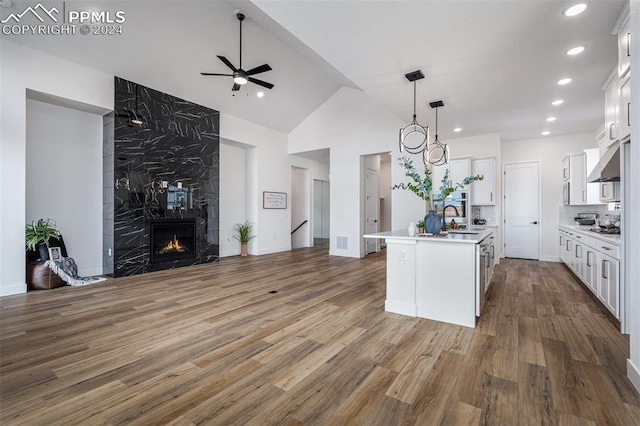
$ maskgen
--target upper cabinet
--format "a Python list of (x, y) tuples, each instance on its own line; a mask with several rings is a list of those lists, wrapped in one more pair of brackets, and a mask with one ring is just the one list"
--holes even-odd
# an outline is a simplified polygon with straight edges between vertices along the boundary
[(471, 184), (471, 205), (495, 205), (495, 199), (496, 195), (495, 188), (495, 168), (496, 160), (493, 158), (487, 158), (471, 159), (471, 176), (480, 175), (484, 176), (484, 179), (480, 181), (476, 181)]
[(623, 16), (620, 20), (621, 25), (618, 31), (618, 76), (623, 77), (630, 68), (630, 49), (631, 35), (629, 14), (628, 10), (625, 11)]
[(570, 178), (570, 161), (569, 156), (565, 156), (562, 161), (562, 175), (563, 181), (568, 181)]
[(437, 166), (433, 166), (432, 177), (434, 191), (438, 191), (441, 185), (441, 182), (447, 169), (449, 169), (449, 185), (454, 186), (458, 183), (462, 183), (464, 178), (470, 176), (470, 158), (468, 157), (452, 158), (447, 165)]
[(616, 70), (614, 69), (608, 78), (608, 82), (605, 87), (605, 148), (617, 141), (619, 136), (619, 90), (620, 88)]
[(568, 181), (570, 185), (569, 198), (569, 205), (576, 205), (600, 204), (600, 185), (597, 183), (588, 183), (587, 178), (597, 163), (599, 156), (599, 150), (596, 148), (586, 150), (573, 154), (569, 154), (563, 158), (563, 169), (565, 168), (565, 164), (568, 163), (569, 177)]
[(627, 138), (631, 132), (631, 119), (630, 114), (631, 104), (631, 81), (630, 74), (628, 74), (621, 82), (620, 90), (619, 117), (619, 127), (620, 125), (619, 138), (621, 141)]

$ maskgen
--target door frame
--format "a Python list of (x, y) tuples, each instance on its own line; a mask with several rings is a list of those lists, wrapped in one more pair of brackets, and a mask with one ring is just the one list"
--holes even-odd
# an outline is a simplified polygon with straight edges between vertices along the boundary
[(538, 259), (536, 260), (540, 261), (542, 252), (542, 230), (543, 224), (540, 219), (542, 216), (542, 204), (541, 199), (542, 181), (541, 166), (542, 162), (539, 160), (515, 161), (502, 163), (501, 171), (502, 173), (502, 222), (501, 224), (503, 245), (502, 249), (503, 257), (506, 257), (506, 244), (507, 240), (506, 221), (506, 181), (505, 177), (506, 173), (506, 166), (512, 165), (536, 163), (538, 171), (538, 227), (537, 231), (538, 237)]
[[(380, 213), (379, 190), (380, 175), (379, 170), (372, 169), (368, 167), (365, 167), (365, 173), (364, 204), (364, 230), (365, 234), (368, 233), (367, 228), (367, 212), (368, 214), (367, 205), (367, 190), (369, 187), (367, 178), (370, 172), (376, 175), (376, 184), (374, 187), (374, 205), (373, 210), (375, 214), (376, 232), (379, 232)], [(377, 239), (365, 239), (364, 244), (364, 255), (375, 253), (380, 251), (380, 240), (376, 238)], [(372, 252), (368, 252), (367, 247), (369, 242), (375, 245), (375, 250)]]

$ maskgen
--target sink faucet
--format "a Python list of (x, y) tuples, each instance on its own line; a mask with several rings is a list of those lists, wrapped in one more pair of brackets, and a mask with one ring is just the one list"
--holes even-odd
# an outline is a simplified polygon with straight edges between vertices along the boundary
[(456, 206), (452, 205), (446, 205), (443, 209), (442, 214), (443, 218), (442, 219), (442, 230), (445, 231), (446, 229), (446, 219), (445, 221), (446, 215), (446, 209), (451, 207), (452, 208), (454, 209), (456, 213), (456, 217), (459, 217), (460, 215), (459, 211), (458, 211)]

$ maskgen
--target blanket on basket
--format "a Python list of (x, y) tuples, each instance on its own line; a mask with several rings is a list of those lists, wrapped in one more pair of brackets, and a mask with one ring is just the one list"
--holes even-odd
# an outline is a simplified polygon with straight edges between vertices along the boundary
[(59, 260), (47, 260), (44, 264), (48, 267), (64, 281), (71, 286), (81, 286), (101, 282), (107, 279), (103, 277), (81, 277), (77, 275), (77, 265), (73, 258), (69, 257), (63, 257)]

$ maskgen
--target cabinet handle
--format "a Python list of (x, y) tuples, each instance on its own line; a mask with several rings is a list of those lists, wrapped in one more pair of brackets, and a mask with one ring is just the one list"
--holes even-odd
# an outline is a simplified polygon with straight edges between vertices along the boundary
[(629, 57), (631, 56), (630, 53), (631, 35), (631, 32), (628, 32), (627, 35), (627, 41), (626, 45), (627, 55)]
[(608, 251), (612, 250), (611, 248), (603, 246), (601, 246), (601, 248)]
[(589, 255), (593, 253), (589, 251), (587, 253), (587, 267), (591, 267), (592, 266), (590, 257)]
[(601, 198), (605, 198), (605, 184), (601, 184)]
[(490, 202), (493, 202), (493, 194), (494, 193), (490, 192)]
[(627, 126), (631, 126), (630, 119), (631, 115), (630, 112), (630, 103), (629, 101), (627, 107), (628, 105), (627, 118)]
[(493, 245), (490, 246), (491, 250), (491, 259), (495, 259), (495, 246)]
[(582, 191), (582, 200), (586, 202), (586, 191)]
[[(609, 125), (609, 139), (611, 140), (615, 140), (617, 137), (617, 123), (614, 122)], [(615, 130), (615, 135), (614, 132), (614, 128)]]
[(560, 236), (559, 238), (559, 242), (561, 246), (564, 245), (563, 238), (563, 236)]
[(608, 266), (609, 261), (605, 260), (602, 260), (602, 278), (606, 279), (610, 278), (608, 277), (608, 273), (605, 276), (605, 272), (608, 272)]
[(578, 248), (581, 246), (576, 245), (575, 248), (575, 256), (576, 258), (580, 258), (580, 256), (578, 254)]

